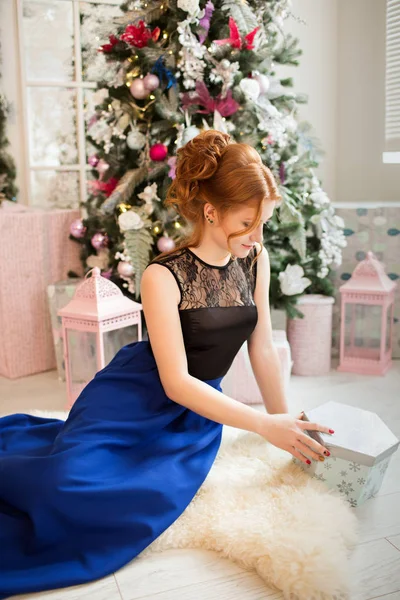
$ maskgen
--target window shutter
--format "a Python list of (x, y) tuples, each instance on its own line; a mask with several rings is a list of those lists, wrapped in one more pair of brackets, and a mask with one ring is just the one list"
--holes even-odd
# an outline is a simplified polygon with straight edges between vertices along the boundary
[[(385, 89), (385, 153), (397, 153), (400, 160), (400, 4), (399, 0), (387, 0), (386, 15), (386, 66)], [(399, 162), (392, 154), (392, 159), (386, 162)]]

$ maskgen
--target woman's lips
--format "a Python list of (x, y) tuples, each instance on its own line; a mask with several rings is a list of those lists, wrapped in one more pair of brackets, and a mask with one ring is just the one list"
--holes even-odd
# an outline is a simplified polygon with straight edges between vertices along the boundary
[(252, 245), (248, 245), (242, 244), (245, 248), (250, 249), (252, 248)]

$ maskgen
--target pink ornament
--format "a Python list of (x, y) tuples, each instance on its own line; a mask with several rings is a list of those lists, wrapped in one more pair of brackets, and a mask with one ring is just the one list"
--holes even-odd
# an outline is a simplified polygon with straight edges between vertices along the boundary
[(168, 173), (168, 175), (171, 179), (175, 179), (176, 175), (176, 168), (177, 156), (173, 156), (168, 159), (167, 164), (169, 165), (170, 169)]
[(102, 159), (100, 159), (97, 164), (96, 166), (96, 170), (102, 175), (109, 169), (109, 164), (105, 161)]
[(93, 155), (88, 158), (88, 162), (92, 167), (96, 167), (99, 161), (99, 157), (98, 159), (97, 155)]
[(134, 79), (130, 87), (130, 92), (134, 98), (138, 99), (142, 99), (146, 98), (149, 94), (150, 93), (149, 89), (145, 87), (144, 80), (140, 78)]
[(70, 234), (74, 237), (78, 239), (83, 238), (85, 234), (87, 229), (83, 224), (82, 220), (80, 219), (76, 219), (71, 223), (70, 228)]
[(156, 143), (150, 148), (150, 152), (149, 152), (151, 160), (156, 161), (162, 161), (166, 158), (168, 151), (167, 146), (164, 146), (166, 145), (160, 143)]
[(120, 261), (117, 266), (117, 270), (120, 275), (124, 277), (131, 277), (134, 271), (133, 266), (129, 263), (124, 261)]
[(104, 234), (100, 232), (97, 232), (91, 239), (91, 243), (94, 248), (98, 250), (101, 248), (107, 247), (109, 239), (106, 233)]
[(143, 81), (145, 88), (151, 92), (158, 88), (160, 83), (159, 78), (154, 74), (149, 73), (144, 77)]
[(172, 238), (164, 236), (157, 241), (157, 247), (160, 251), (161, 252), (166, 252), (174, 249), (175, 247), (175, 242)]

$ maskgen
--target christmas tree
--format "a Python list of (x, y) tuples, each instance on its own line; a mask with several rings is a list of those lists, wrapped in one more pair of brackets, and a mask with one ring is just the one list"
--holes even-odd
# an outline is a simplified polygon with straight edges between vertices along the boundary
[(85, 217), (72, 224), (71, 237), (82, 245), (81, 257), (87, 269), (97, 266), (132, 299), (139, 300), (141, 274), (151, 259), (161, 252), (172, 249), (185, 238), (191, 228), (172, 208), (163, 206), (163, 200), (175, 175), (176, 151), (204, 129), (216, 129), (230, 134), (233, 139), (253, 146), (275, 176), (283, 201), (275, 212), (264, 240), (271, 262), (271, 307), (285, 309), (290, 317), (298, 314), (295, 300), (304, 293), (334, 294), (329, 270), (341, 262), (341, 250), (345, 243), (342, 220), (337, 216), (315, 172), (321, 153), (311, 134), (311, 125), (297, 120), (298, 105), (307, 99), (294, 93), (292, 79), (280, 79), (275, 72), (278, 64), (297, 65), (301, 51), (295, 38), (284, 33), (284, 20), (291, 16), (289, 0), (161, 0), (133, 1), (122, 5), (123, 16), (115, 20), (108, 39), (97, 49), (103, 60), (102, 79), (92, 101), (93, 109), (86, 112), (88, 139), (95, 150), (88, 160), (93, 169), (88, 200), (83, 206)]
[[(14, 161), (8, 151), (9, 142), (6, 135), (6, 126), (7, 118), (10, 112), (11, 108), (4, 95), (0, 93), (0, 203), (6, 199), (16, 201), (17, 189), (15, 185), (16, 170)], [(0, 67), (1, 65), (1, 48), (0, 50)]]

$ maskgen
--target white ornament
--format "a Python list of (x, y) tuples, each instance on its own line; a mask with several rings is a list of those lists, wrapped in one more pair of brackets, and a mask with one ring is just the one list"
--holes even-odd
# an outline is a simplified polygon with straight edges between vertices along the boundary
[(162, 201), (161, 200), (157, 195), (157, 183), (153, 183), (152, 185), (149, 185), (144, 188), (144, 191), (139, 194), (138, 195), (139, 198), (143, 200), (147, 203), (153, 202), (154, 200), (158, 201)]
[(133, 129), (127, 136), (126, 140), (127, 144), (130, 149), (140, 149), (144, 147), (146, 141), (146, 137), (137, 129)]
[(141, 229), (144, 225), (144, 223), (139, 215), (135, 210), (131, 209), (120, 214), (118, 218), (118, 222), (121, 230), (124, 231)]
[(255, 76), (255, 80), (259, 83), (260, 89), (260, 93), (263, 94), (267, 93), (270, 87), (270, 81), (267, 75), (263, 74), (259, 74)]
[(259, 83), (255, 79), (247, 78), (243, 78), (240, 82), (240, 88), (249, 99), (255, 102), (260, 94), (260, 87)]
[(181, 140), (182, 145), (184, 145), (198, 135), (199, 135), (200, 131), (197, 127), (193, 126), (189, 126), (184, 129), (182, 136), (182, 142)]
[(307, 287), (311, 284), (311, 280), (303, 276), (304, 272), (303, 268), (299, 265), (292, 265), (288, 264), (284, 272), (280, 272), (278, 277), (280, 282), (280, 286), (283, 294), (289, 296), (293, 295), (302, 294)]
[(200, 9), (199, 6), (199, 0), (178, 0), (177, 6), (182, 10), (192, 15), (196, 14)]

